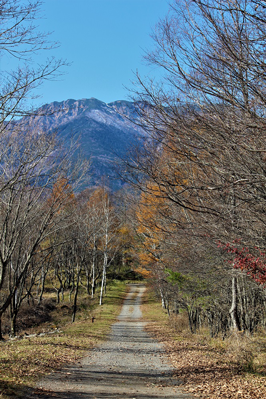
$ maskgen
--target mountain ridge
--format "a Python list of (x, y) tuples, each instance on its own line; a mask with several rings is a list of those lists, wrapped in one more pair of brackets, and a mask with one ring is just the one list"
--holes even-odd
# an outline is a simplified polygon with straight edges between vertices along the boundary
[(92, 163), (92, 185), (98, 185), (103, 180), (110, 180), (110, 184), (112, 189), (116, 190), (123, 186), (123, 182), (120, 177), (116, 173), (113, 166), (117, 159), (126, 157), (127, 150), (138, 142), (139, 139), (145, 136), (145, 132), (135, 123), (138, 119), (137, 104), (129, 101), (119, 100), (107, 104), (95, 98), (77, 100), (71, 99), (60, 102), (54, 102), (41, 106), (36, 114), (25, 119), (26, 124), (32, 127), (36, 127), (42, 131), (57, 133), (59, 137), (66, 145), (74, 137), (78, 137), (80, 147), (85, 158), (90, 158)]

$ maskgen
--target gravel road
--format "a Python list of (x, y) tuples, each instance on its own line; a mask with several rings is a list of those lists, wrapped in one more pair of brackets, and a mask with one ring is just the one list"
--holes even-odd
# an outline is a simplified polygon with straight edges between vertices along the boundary
[(112, 331), (108, 339), (105, 343), (89, 352), (87, 356), (77, 363), (64, 368), (59, 372), (53, 373), (38, 383), (38, 387), (44, 390), (42, 395), (34, 397), (49, 398), (72, 399), (83, 398), (100, 399), (104, 398), (131, 399), (173, 398), (180, 399), (189, 399), (193, 396), (181, 392), (178, 386), (179, 382), (172, 377), (172, 369), (164, 353), (163, 346), (150, 337), (143, 329), (145, 324), (141, 319), (142, 315), (140, 307), (143, 293), (145, 289), (144, 285), (138, 284), (132, 284), (125, 300), (118, 320), (112, 327)]

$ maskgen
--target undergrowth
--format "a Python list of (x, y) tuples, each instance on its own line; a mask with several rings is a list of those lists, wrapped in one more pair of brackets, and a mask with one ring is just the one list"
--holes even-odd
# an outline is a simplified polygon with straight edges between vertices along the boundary
[(185, 312), (169, 317), (151, 291), (146, 291), (142, 308), (144, 318), (148, 321), (147, 330), (165, 345), (169, 358), (175, 369), (175, 375), (180, 379), (185, 390), (199, 397), (214, 399), (236, 398), (241, 399), (260, 399), (266, 397), (266, 342), (265, 331), (259, 331), (253, 335), (249, 335), (242, 332), (232, 333), (225, 339), (221, 337), (211, 338), (207, 328), (203, 328), (196, 334), (192, 334), (189, 329), (188, 319)]

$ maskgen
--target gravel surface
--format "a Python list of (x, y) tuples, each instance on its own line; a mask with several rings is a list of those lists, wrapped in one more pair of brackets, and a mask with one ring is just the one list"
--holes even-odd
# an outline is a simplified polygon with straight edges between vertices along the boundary
[(43, 390), (42, 395), (34, 395), (35, 398), (55, 398), (65, 399), (90, 398), (94, 399), (111, 398), (139, 398), (143, 399), (160, 398), (190, 399), (192, 396), (181, 392), (178, 386), (180, 382), (172, 377), (172, 369), (164, 353), (163, 346), (150, 337), (143, 329), (145, 324), (141, 319), (142, 314), (140, 308), (141, 298), (146, 286), (139, 284), (131, 284), (129, 292), (124, 302), (123, 307), (117, 322), (112, 327), (112, 331), (108, 339), (105, 343), (89, 352), (87, 356), (80, 361), (46, 377), (37, 386)]

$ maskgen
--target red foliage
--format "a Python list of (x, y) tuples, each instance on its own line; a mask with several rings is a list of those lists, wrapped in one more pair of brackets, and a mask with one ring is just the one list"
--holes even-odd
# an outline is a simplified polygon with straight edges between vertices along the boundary
[(235, 269), (239, 269), (243, 271), (246, 271), (247, 275), (257, 282), (257, 283), (262, 285), (266, 285), (266, 254), (258, 248), (256, 247), (253, 248), (251, 253), (250, 249), (246, 247), (240, 247), (240, 240), (236, 240), (231, 243), (223, 244), (219, 241), (218, 246), (227, 252), (234, 255), (234, 259), (230, 260), (230, 264), (231, 263)]

